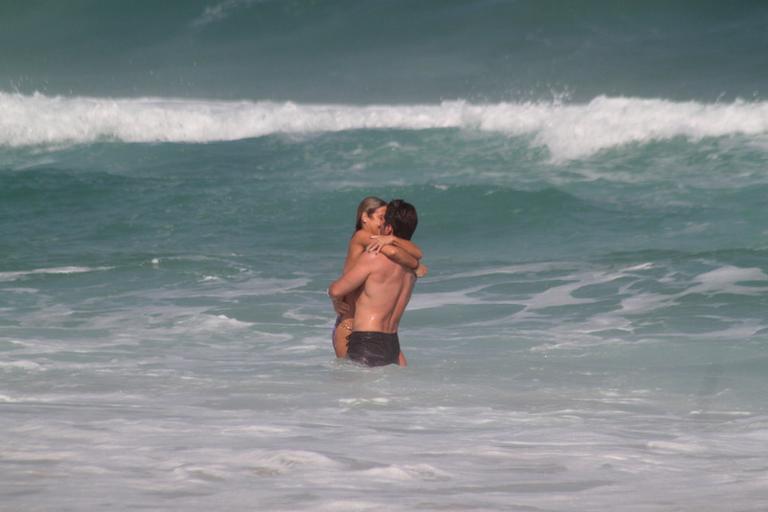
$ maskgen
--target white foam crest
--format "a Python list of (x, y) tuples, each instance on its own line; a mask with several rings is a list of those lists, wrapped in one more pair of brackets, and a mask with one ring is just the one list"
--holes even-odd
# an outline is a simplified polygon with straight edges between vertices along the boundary
[(599, 96), (587, 103), (538, 102), (475, 104), (460, 100), (436, 104), (388, 105), (297, 104), (291, 102), (190, 100), (167, 98), (136, 98), (132, 99), (30, 95), (0, 92), (0, 146), (53, 145), (67, 143), (89, 143), (103, 139), (127, 142), (172, 142), (195, 143), (244, 139), (279, 133), (303, 133), (366, 129), (406, 129), (459, 128), (502, 133), (514, 136), (533, 135), (536, 144), (546, 146), (555, 161), (585, 157), (601, 150), (630, 143), (640, 143), (682, 136), (693, 140), (734, 135), (764, 136), (768, 131), (768, 102), (747, 102), (739, 100), (729, 103), (674, 102), (666, 100)]
[[(23, 294), (21, 293), (30, 294), (34, 294), (39, 293), (39, 289), (29, 288), (16, 287), (14, 288), (4, 288), (4, 291), (10, 293), (16, 293)], [(4, 281), (0, 278), (0, 282)]]
[[(419, 293), (413, 296), (408, 308), (411, 311), (438, 308), (449, 305), (471, 305), (486, 304), (490, 302), (480, 298), (470, 296), (469, 294), (480, 291), (487, 286), (482, 285), (462, 290), (447, 292)], [(503, 304), (515, 304), (515, 302), (507, 301), (495, 301), (492, 303)]]
[(245, 434), (256, 436), (271, 437), (278, 435), (288, 435), (292, 432), (290, 429), (281, 427), (258, 425), (243, 425), (245, 426), (231, 427), (222, 429), (222, 434), (240, 435)]
[(372, 468), (364, 471), (361, 473), (377, 478), (403, 481), (424, 480), (428, 481), (437, 480), (446, 480), (450, 479), (449, 474), (434, 467), (428, 464), (414, 464), (412, 465), (394, 465)]
[(65, 266), (67, 267), (44, 268), (25, 271), (20, 271), (0, 272), (0, 282), (9, 281), (13, 281), (33, 275), (44, 274), (70, 274), (109, 270), (114, 267), (91, 267)]
[(0, 370), (8, 369), (35, 370), (40, 370), (42, 369), (41, 365), (35, 362), (26, 360), (22, 360), (18, 361), (14, 361), (8, 362), (0, 361)]
[[(760, 295), (768, 291), (768, 286), (749, 286), (739, 283), (752, 282), (768, 282), (768, 275), (759, 268), (748, 268), (727, 265), (702, 273), (693, 278), (694, 285), (680, 292), (669, 295), (664, 295), (649, 293), (641, 293), (621, 300), (621, 305), (623, 313), (645, 313), (674, 304), (683, 297), (692, 294), (714, 295), (727, 293), (738, 295)], [(759, 329), (759, 326), (748, 325), (745, 332), (741, 326), (739, 332), (754, 334), (753, 329)]]
[(191, 465), (180, 466), (173, 469), (172, 473), (177, 480), (194, 480), (203, 482), (218, 481), (224, 481), (230, 476), (231, 472), (230, 468), (225, 464), (189, 464)]
[(670, 296), (652, 293), (640, 293), (621, 300), (620, 305), (622, 314), (637, 314), (646, 313), (666, 306), (674, 302), (679, 295), (674, 295)]
[(760, 287), (739, 285), (740, 282), (755, 281), (759, 281), (764, 282), (768, 281), (768, 276), (760, 268), (747, 268), (731, 266), (724, 266), (699, 275), (695, 279), (699, 284), (686, 291), (686, 294), (696, 293), (705, 294), (728, 293), (747, 295), (759, 295), (768, 291), (768, 287), (764, 286)]
[(301, 312), (303, 308), (293, 308), (295, 309), (290, 309), (281, 315), (284, 318), (301, 322), (312, 321), (310, 320), (323, 321), (328, 321), (327, 315), (323, 316), (324, 315), (306, 314)]
[(532, 295), (530, 298), (518, 300), (517, 303), (524, 306), (523, 310), (514, 315), (518, 318), (524, 318), (530, 315), (532, 311), (553, 307), (589, 304), (595, 303), (597, 299), (574, 297), (573, 293), (587, 286), (612, 282), (626, 276), (626, 272), (641, 270), (641, 267), (631, 267), (615, 272), (585, 271), (572, 274), (562, 278), (571, 281), (560, 285), (554, 286), (543, 291)]
[(338, 402), (343, 405), (350, 406), (356, 406), (373, 404), (374, 405), (385, 405), (389, 403), (390, 399), (383, 397), (377, 397), (372, 399), (360, 398), (353, 398), (339, 399)]
[(343, 465), (326, 456), (316, 452), (300, 450), (280, 450), (273, 452), (254, 456), (247, 459), (249, 465), (258, 470), (265, 470), (270, 473), (281, 474), (288, 472), (297, 467), (306, 467), (326, 470), (343, 468)]
[(589, 299), (577, 298), (573, 296), (573, 292), (585, 286), (584, 282), (581, 281), (553, 287), (535, 295), (532, 298), (519, 302), (527, 307), (525, 311), (552, 307), (594, 303), (595, 299)]
[(539, 278), (536, 273), (552, 271), (574, 270), (572, 263), (556, 262), (545, 262), (541, 263), (529, 263), (523, 264), (486, 267), (474, 270), (443, 275), (431, 276), (424, 278), (431, 283), (455, 280), (455, 279), (471, 277), (469, 278), (482, 277), (499, 274), (507, 274), (511, 275), (518, 274), (533, 274), (529, 280), (538, 280)]
[(172, 289), (162, 288), (153, 290), (128, 293), (122, 296), (136, 296), (158, 300), (165, 300), (204, 297), (226, 299), (242, 299), (243, 297), (273, 295), (284, 293), (303, 287), (310, 283), (310, 278), (287, 279), (254, 277), (243, 281), (235, 282), (213, 283), (220, 285), (216, 288), (209, 282), (205, 287), (182, 289)]
[(184, 328), (185, 332), (219, 332), (229, 330), (236, 330), (245, 329), (255, 324), (242, 321), (222, 315), (215, 315), (203, 314), (177, 322)]
[(693, 455), (696, 454), (703, 454), (709, 452), (710, 448), (699, 443), (690, 442), (688, 443), (682, 442), (660, 441), (652, 441), (647, 443), (647, 447), (652, 450), (666, 453), (689, 454)]

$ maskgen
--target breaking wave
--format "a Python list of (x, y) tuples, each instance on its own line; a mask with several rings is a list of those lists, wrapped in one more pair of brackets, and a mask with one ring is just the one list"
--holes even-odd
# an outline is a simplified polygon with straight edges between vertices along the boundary
[(612, 147), (682, 137), (692, 140), (736, 135), (759, 136), (768, 134), (768, 102), (735, 101), (728, 103), (675, 102), (666, 100), (599, 96), (587, 103), (535, 102), (475, 104), (460, 100), (418, 105), (385, 105), (299, 104), (290, 102), (246, 101), (215, 101), (157, 98), (116, 99), (112, 98), (46, 96), (41, 94), (0, 93), (0, 146), (17, 147), (41, 145), (86, 144), (104, 140), (131, 143), (197, 143), (238, 140), (276, 134), (296, 134), (378, 129), (422, 130), (427, 129), (460, 129), (499, 133), (511, 136), (530, 136), (534, 145), (546, 147), (554, 160), (579, 159)]

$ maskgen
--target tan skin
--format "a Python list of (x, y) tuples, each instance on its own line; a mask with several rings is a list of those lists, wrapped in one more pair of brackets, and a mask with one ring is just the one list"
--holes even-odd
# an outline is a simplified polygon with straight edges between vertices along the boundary
[[(369, 215), (363, 212), (360, 220), (363, 227), (353, 235), (349, 243), (343, 273), (348, 272), (366, 252), (373, 254), (382, 253), (394, 262), (416, 272), (416, 276), (423, 277), (427, 272), (427, 267), (419, 264), (423, 252), (412, 242), (395, 237), (390, 234), (381, 234), (386, 206), (382, 206)], [(355, 313), (354, 305), (363, 289), (355, 289), (333, 300), (334, 308), (341, 318), (340, 322), (334, 333), (333, 345), (337, 357), (344, 359), (347, 355), (347, 338), (352, 331)], [(401, 353), (400, 365), (405, 366), (407, 362)]]
[[(354, 291), (358, 291), (354, 321), (354, 330), (393, 333), (398, 331), (399, 322), (410, 298), (416, 278), (413, 271), (383, 256), (371, 253), (366, 253), (360, 257), (352, 269), (332, 284), (329, 289), (329, 294), (333, 299), (337, 299)], [(397, 362), (401, 366), (408, 365), (401, 351)]]

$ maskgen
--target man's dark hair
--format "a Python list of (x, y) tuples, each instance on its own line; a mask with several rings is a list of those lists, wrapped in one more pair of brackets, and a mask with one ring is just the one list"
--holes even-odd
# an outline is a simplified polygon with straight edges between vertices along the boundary
[(417, 226), (418, 220), (415, 207), (401, 199), (394, 199), (388, 203), (384, 219), (385, 226), (391, 226), (394, 236), (407, 240), (410, 240)]

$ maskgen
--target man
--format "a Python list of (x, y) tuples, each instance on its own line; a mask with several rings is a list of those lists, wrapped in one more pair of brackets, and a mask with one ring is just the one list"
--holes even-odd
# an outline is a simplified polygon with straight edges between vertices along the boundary
[[(405, 366), (405, 360), (401, 353), (397, 332), (400, 319), (410, 299), (416, 277), (413, 271), (380, 254), (364, 253), (358, 260), (355, 265), (329, 287), (329, 296), (335, 301), (362, 287), (361, 291), (355, 303), (355, 311), (352, 332), (348, 339), (348, 358), (370, 366), (381, 366), (395, 363)], [(415, 208), (410, 204), (402, 200), (393, 200), (388, 204), (384, 220), (384, 232), (406, 240), (410, 240), (416, 228), (418, 220)]]

